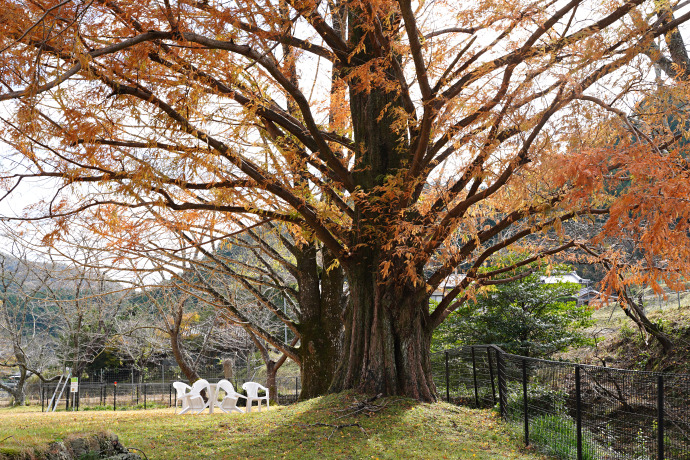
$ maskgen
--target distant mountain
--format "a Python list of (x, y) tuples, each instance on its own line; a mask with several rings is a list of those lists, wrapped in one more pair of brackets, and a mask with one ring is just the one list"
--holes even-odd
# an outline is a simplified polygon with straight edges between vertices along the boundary
[(102, 273), (95, 269), (73, 267), (63, 264), (48, 262), (33, 261), (23, 258), (18, 258), (10, 254), (0, 251), (0, 289), (14, 290), (22, 286), (25, 291), (43, 287), (49, 287), (54, 290), (63, 291), (74, 291), (81, 285), (82, 290), (86, 289), (92, 291), (96, 290), (100, 292), (122, 289), (120, 283), (105, 278)]

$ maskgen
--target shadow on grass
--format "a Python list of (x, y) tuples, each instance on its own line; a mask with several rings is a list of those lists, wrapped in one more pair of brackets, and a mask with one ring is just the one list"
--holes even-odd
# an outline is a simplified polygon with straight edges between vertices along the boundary
[[(491, 459), (502, 458), (534, 459), (538, 457), (518, 452), (516, 441), (508, 431), (498, 424), (494, 414), (488, 411), (475, 411), (446, 404), (425, 404), (405, 398), (385, 398), (371, 402), (368, 410), (357, 410), (358, 404), (368, 397), (351, 392), (312, 399), (294, 406), (281, 407), (270, 411), (228, 417), (217, 424), (213, 433), (196, 433), (193, 447), (201, 456), (214, 455), (218, 458), (250, 458), (257, 459), (280, 458), (303, 459), (350, 459), (373, 458), (384, 459), (417, 458), (431, 459), (454, 458)], [(152, 452), (151, 458), (175, 458), (167, 455), (159, 456)]]

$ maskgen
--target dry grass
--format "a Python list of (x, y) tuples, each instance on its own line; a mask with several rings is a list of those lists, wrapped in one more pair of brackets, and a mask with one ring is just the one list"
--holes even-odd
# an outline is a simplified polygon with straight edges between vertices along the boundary
[(581, 347), (556, 355), (560, 359), (588, 364), (601, 365), (605, 363), (610, 367), (639, 370), (671, 372), (678, 373), (690, 373), (690, 308), (682, 296), (679, 309), (677, 295), (673, 294), (655, 303), (646, 304), (646, 312), (649, 320), (662, 328), (663, 332), (669, 335), (676, 347), (669, 353), (664, 353), (656, 340), (649, 336), (643, 336), (631, 320), (627, 318), (617, 303), (604, 306), (594, 312), (595, 324), (587, 331), (590, 336), (597, 339), (597, 347)]

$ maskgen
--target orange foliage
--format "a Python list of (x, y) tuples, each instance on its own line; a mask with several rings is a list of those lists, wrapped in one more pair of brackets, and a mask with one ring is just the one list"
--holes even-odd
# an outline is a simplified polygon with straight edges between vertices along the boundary
[[(73, 2), (0, 0), (0, 59), (3, 111), (2, 138), (11, 146), (2, 180), (6, 190), (34, 178), (60, 179), (62, 186), (53, 204), (30, 212), (25, 218), (52, 217), (58, 222), (47, 238), (52, 241), (82, 217), (91, 231), (109, 237), (112, 251), (133, 249), (156, 232), (208, 226), (230, 230), (266, 219), (281, 222), (299, 239), (318, 240), (332, 251), (346, 271), (362, 263), (370, 264), (380, 291), (416, 297), (423, 311), (428, 294), (459, 266), (468, 276), (432, 314), (428, 324), (439, 324), (454, 307), (451, 298), (470, 285), (501, 274), (481, 275), (478, 269), (496, 254), (510, 248), (538, 261), (582, 245), (609, 245), (609, 260), (617, 260), (611, 238), (631, 239), (644, 254), (642, 263), (613, 265), (653, 280), (663, 271), (669, 284), (689, 274), (687, 154), (670, 132), (656, 133), (659, 116), (638, 133), (629, 122), (617, 121), (628, 102), (650, 86), (647, 57), (654, 39), (674, 31), (678, 23), (651, 20), (654, 4), (640, 0), (517, 3), (509, 0), (419, 3), (387, 0), (319, 2), (270, 1), (137, 3), (116, 1)], [(601, 231), (574, 232), (567, 222), (606, 219)]]

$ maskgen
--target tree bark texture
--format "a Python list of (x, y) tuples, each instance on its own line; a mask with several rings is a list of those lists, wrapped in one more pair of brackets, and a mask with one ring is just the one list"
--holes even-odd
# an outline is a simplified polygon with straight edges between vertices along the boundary
[(301, 344), (299, 348), (301, 381), (302, 385), (300, 399), (310, 399), (327, 393), (338, 363), (343, 327), (342, 321), (344, 273), (340, 267), (332, 265), (334, 259), (328, 250), (322, 249), (322, 262), (320, 268), (317, 258), (317, 247), (313, 245), (304, 245), (297, 255), (300, 315), (300, 332)]
[(431, 330), (426, 323), (428, 299), (419, 300), (414, 289), (404, 292), (382, 284), (373, 267), (364, 265), (348, 271), (348, 279), (350, 283), (351, 297), (345, 316), (345, 338), (343, 346), (343, 355), (331, 391), (336, 392), (351, 388), (370, 394), (402, 395), (429, 402), (436, 400), (436, 390), (431, 373), (430, 352)]
[(276, 401), (277, 397), (277, 392), (276, 377), (279, 366), (277, 366), (275, 361), (271, 360), (268, 360), (265, 362), (266, 366), (266, 386), (269, 391), (269, 397), (271, 401)]

